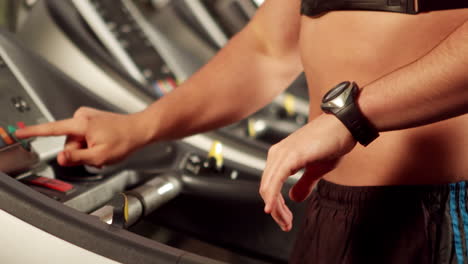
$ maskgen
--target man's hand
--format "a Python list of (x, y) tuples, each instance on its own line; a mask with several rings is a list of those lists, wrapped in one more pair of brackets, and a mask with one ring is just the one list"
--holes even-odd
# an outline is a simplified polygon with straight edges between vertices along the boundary
[(332, 115), (323, 114), (285, 139), (270, 148), (265, 169), (262, 178), (260, 189), (260, 193), (265, 203), (265, 212), (271, 215), (283, 231), (289, 231), (292, 227), (292, 213), (286, 205), (280, 191), (286, 179), (301, 169), (305, 167), (305, 172), (298, 182), (292, 188), (289, 193), (291, 199), (297, 202), (303, 201), (311, 192), (315, 182), (328, 172), (334, 169), (340, 158), (352, 150), (356, 144), (356, 142), (349, 131), (337, 118)]
[(63, 166), (74, 166), (84, 164), (100, 167), (104, 165), (117, 162), (124, 158), (131, 152), (144, 144), (146, 139), (140, 133), (146, 129), (142, 128), (142, 122), (138, 122), (137, 114), (133, 115), (124, 115), (101, 111), (84, 107), (76, 111), (73, 118), (55, 122), (27, 127), (16, 132), (17, 138), (25, 138), (37, 136), (55, 136), (66, 135), (67, 138), (64, 149), (57, 157), (58, 163)]

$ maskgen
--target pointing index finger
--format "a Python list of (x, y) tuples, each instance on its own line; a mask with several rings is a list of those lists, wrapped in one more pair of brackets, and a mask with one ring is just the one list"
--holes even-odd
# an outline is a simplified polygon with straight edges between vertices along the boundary
[(54, 122), (31, 126), (17, 130), (15, 136), (21, 139), (32, 137), (41, 136), (52, 136), (71, 135), (80, 136), (84, 134), (85, 128), (84, 120), (78, 119), (67, 119), (63, 120)]

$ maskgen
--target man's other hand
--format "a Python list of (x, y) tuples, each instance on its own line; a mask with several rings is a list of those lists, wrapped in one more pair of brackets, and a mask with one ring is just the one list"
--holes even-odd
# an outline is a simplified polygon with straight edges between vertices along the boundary
[(316, 182), (325, 174), (334, 169), (341, 157), (352, 150), (356, 144), (356, 142), (346, 127), (333, 115), (322, 114), (318, 117), (280, 142), (270, 148), (265, 169), (261, 180), (260, 193), (265, 203), (265, 212), (271, 215), (284, 232), (292, 229), (292, 213), (286, 205), (284, 199), (281, 194), (282, 187), (287, 178), (304, 168), (305, 172), (299, 180), (292, 188), (289, 193), (291, 199), (297, 202), (301, 202), (307, 198)]

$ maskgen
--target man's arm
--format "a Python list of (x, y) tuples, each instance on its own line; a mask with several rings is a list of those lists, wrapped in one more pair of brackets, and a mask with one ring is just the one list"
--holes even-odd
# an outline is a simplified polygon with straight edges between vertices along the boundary
[(98, 166), (118, 161), (137, 148), (152, 141), (175, 139), (222, 126), (241, 119), (254, 112), (269, 102), (292, 82), (302, 69), (298, 46), (300, 17), (299, 12), (299, 0), (269, 0), (262, 6), (249, 24), (238, 34), (205, 66), (183, 84), (172, 92), (148, 107), (145, 111), (130, 115), (120, 115), (87, 108), (79, 109), (71, 119), (27, 128), (17, 131), (16, 135), (20, 138), (35, 136), (69, 135), (64, 151), (57, 158), (61, 165), (71, 166), (85, 163)]
[[(364, 114), (379, 131), (404, 129), (431, 123), (468, 113), (468, 22), (465, 22), (430, 52), (416, 61), (401, 68), (365, 86), (358, 99), (358, 104)], [(265, 202), (265, 212), (277, 215), (275, 219), (283, 230), (289, 230), (291, 226), (291, 214), (279, 192), (285, 180), (300, 169), (305, 168), (305, 173), (290, 191), (290, 196), (293, 200), (302, 201), (309, 195), (315, 182), (325, 174), (333, 169), (341, 157), (351, 151), (356, 143), (347, 129), (334, 115), (323, 114), (318, 117), (270, 149), (268, 156), (266, 168), (263, 175), (260, 192)]]
[(468, 113), (468, 21), (466, 21), (429, 53), (414, 62), (391, 73), (364, 87), (358, 99), (358, 104), (364, 114), (379, 131), (384, 131), (402, 129), (418, 126), (435, 122)]
[(204, 67), (171, 93), (155, 103), (142, 113), (143, 119), (148, 121), (151, 125), (151, 136), (152, 140), (173, 139), (220, 127), (242, 119), (256, 111), (271, 101), (295, 79), (302, 69), (299, 52), (298, 43), (300, 26), (299, 1), (269, 0), (261, 7), (248, 25), (239, 33)]

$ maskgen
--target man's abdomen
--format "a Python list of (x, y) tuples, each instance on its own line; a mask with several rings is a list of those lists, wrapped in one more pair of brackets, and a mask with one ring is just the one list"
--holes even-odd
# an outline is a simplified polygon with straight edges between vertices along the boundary
[[(323, 94), (336, 84), (345, 80), (354, 80), (362, 87), (389, 73), (414, 61), (427, 54), (468, 18), (468, 9), (433, 12), (417, 15), (408, 15), (380, 12), (366, 12), (346, 11), (332, 12), (318, 18), (302, 18), (301, 45), (302, 58), (309, 85), (311, 101), (311, 119), (321, 113), (319, 106)], [(380, 138), (366, 148), (358, 146), (340, 162), (339, 166), (325, 177), (330, 181), (348, 185), (378, 185), (399, 184), (442, 183), (468, 179), (468, 164), (465, 160), (468, 156), (468, 119), (467, 115), (425, 126), (399, 131), (382, 133)]]

